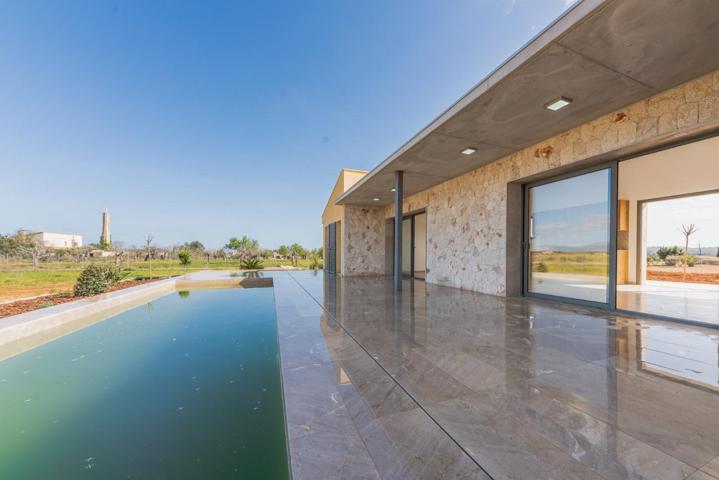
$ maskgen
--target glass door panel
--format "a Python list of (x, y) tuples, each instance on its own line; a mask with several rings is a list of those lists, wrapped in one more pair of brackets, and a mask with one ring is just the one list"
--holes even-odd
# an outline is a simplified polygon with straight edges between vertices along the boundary
[(608, 303), (609, 292), (610, 246), (610, 190), (611, 168), (593, 172), (528, 188), (528, 221), (527, 290), (532, 293), (564, 297), (593, 302)]
[(426, 275), (426, 247), (427, 243), (426, 236), (427, 217), (426, 213), (421, 213), (414, 216), (414, 258), (413, 265), (415, 278), (425, 279)]
[(337, 237), (336, 232), (336, 223), (328, 224), (327, 231), (327, 250), (326, 254), (327, 260), (327, 271), (330, 273), (336, 273), (337, 268), (336, 261), (336, 241)]

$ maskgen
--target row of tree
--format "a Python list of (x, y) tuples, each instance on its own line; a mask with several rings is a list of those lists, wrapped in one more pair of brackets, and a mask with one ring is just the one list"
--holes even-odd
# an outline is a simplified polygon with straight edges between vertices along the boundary
[(38, 261), (42, 255), (46, 253), (41, 244), (33, 237), (31, 233), (23, 230), (18, 230), (15, 234), (5, 235), (0, 234), (0, 255), (7, 257), (22, 258), (31, 258), (35, 268)]
[(240, 238), (234, 237), (230, 238), (229, 242), (225, 245), (225, 249), (229, 250), (234, 256), (242, 261), (249, 258), (275, 258), (290, 259), (295, 266), (299, 259), (312, 259), (319, 262), (323, 257), (322, 248), (312, 249), (308, 250), (296, 242), (290, 245), (281, 245), (275, 250), (261, 248), (258, 241), (247, 236), (247, 234)]
[(91, 244), (81, 247), (56, 249), (44, 247), (30, 232), (20, 230), (15, 233), (7, 235), (0, 234), (0, 256), (6, 258), (31, 259), (35, 268), (40, 260), (48, 261), (53, 260), (82, 261), (96, 255), (115, 257), (117, 261), (121, 259), (140, 260), (207, 258), (205, 259), (234, 258), (243, 261), (251, 259), (290, 259), (295, 266), (299, 259), (312, 259), (320, 265), (323, 254), (322, 249), (307, 249), (299, 244), (283, 245), (276, 249), (263, 249), (257, 240), (244, 235), (240, 237), (232, 237), (222, 248), (215, 250), (206, 249), (202, 242), (196, 240), (169, 247), (160, 247), (153, 245), (154, 237), (150, 233), (145, 236), (144, 246), (140, 247), (127, 246), (119, 242), (114, 242), (110, 252), (98, 244)]

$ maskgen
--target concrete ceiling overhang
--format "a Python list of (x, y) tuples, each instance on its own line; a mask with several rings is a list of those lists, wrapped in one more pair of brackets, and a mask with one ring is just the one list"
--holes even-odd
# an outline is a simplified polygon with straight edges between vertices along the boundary
[[(404, 194), (410, 195), (450, 179), (598, 117), (719, 68), (719, 0), (583, 0), (576, 4), (447, 110), (337, 199), (337, 204), (387, 205), (393, 202), (394, 171), (404, 170)], [(572, 99), (571, 105), (559, 111), (548, 111), (543, 105), (560, 96)], [(468, 146), (478, 151), (470, 156), (459, 153)]]

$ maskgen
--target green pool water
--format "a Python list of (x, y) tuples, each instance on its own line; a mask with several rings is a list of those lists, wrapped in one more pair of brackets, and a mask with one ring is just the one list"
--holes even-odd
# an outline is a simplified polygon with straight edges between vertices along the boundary
[(174, 293), (0, 362), (0, 479), (210, 479), (214, 478), (279, 479), (289, 478), (273, 292), (272, 288), (202, 290)]

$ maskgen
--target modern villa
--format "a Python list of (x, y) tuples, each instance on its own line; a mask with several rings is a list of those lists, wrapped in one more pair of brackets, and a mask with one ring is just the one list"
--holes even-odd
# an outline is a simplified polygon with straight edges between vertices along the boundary
[[(254, 255), (190, 262), (189, 250), (157, 271), (150, 253), (152, 236), (147, 234), (145, 262), (102, 249), (114, 259), (82, 258), (82, 268), (10, 272), (2, 279), (45, 274), (77, 279), (73, 291), (12, 301), (0, 323), (0, 479), (133, 478), (283, 480), (719, 480), (719, 237), (719, 147), (719, 0), (579, 0), (508, 60), (372, 170), (341, 170), (323, 212), (324, 269), (316, 257), (307, 271), (283, 262), (263, 269)], [(111, 246), (109, 213), (104, 212), (101, 244)], [(294, 181), (289, 200), (305, 193), (305, 183)]]
[(719, 293), (716, 286), (657, 285), (647, 280), (647, 205), (658, 200), (705, 195), (719, 191), (719, 56), (712, 53), (719, 43), (719, 9), (715, 1), (663, 2), (586, 0), (572, 8), (361, 179), (342, 183), (342, 174), (327, 205), (338, 214), (323, 217), (328, 270), (339, 275), (387, 275), (420, 278), (430, 283), (506, 297), (535, 297), (691, 321), (719, 324)]

